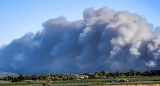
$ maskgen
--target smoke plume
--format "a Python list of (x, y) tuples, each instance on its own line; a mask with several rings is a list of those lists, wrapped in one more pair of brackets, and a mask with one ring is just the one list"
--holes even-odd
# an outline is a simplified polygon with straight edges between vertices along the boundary
[(110, 72), (117, 71), (127, 71), (133, 69), (138, 71), (142, 71), (154, 69), (160, 69), (160, 36), (156, 35), (156, 37), (152, 31), (153, 28), (151, 24), (147, 23), (146, 19), (141, 17), (137, 15), (126, 12), (117, 12), (107, 8), (102, 8), (98, 10), (86, 9), (83, 14), (84, 19), (72, 22), (68, 22), (64, 17), (57, 18), (55, 19), (51, 19), (43, 23), (43, 30), (38, 32), (35, 34), (29, 33), (18, 39), (14, 40), (9, 44), (0, 48), (0, 71), (7, 71), (16, 73), (29, 74), (54, 73), (73, 73), (94, 72), (98, 71), (107, 70)]

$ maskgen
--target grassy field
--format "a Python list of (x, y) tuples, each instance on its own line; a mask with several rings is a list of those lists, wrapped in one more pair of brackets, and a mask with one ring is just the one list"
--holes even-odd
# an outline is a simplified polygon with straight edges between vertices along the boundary
[[(90, 79), (76, 80), (60, 81), (51, 81), (50, 85), (51, 84), (53, 86), (86, 86), (101, 85), (99, 86), (104, 85), (120, 85), (124, 84), (122, 85), (133, 84), (160, 84), (160, 76), (154, 76), (148, 77), (150, 76), (144, 77), (140, 76), (136, 76), (134, 77), (120, 77), (114, 78), (110, 77), (106, 79)], [(27, 83), (27, 81), (15, 82), (8, 82), (0, 81), (0, 86), (42, 86), (43, 83), (46, 83), (46, 81), (34, 81), (31, 83)], [(122, 81), (122, 82), (118, 80), (127, 80), (129, 82), (124, 82)]]

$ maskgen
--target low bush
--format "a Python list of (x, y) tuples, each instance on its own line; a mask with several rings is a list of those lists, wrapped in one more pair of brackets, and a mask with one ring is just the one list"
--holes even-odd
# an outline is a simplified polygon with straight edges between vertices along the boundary
[(114, 82), (129, 82), (129, 80), (125, 79), (119, 79)]
[(33, 83), (33, 80), (28, 80), (27, 83)]

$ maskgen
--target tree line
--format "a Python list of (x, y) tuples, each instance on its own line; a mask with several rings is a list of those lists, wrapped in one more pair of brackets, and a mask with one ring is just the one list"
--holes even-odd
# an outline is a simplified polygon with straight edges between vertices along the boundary
[(108, 71), (104, 71), (92, 73), (75, 74), (49, 74), (33, 75), (26, 75), (18, 74), (20, 75), (16, 77), (14, 76), (0, 77), (0, 80), (2, 80), (14, 82), (25, 80), (48, 80), (52, 81), (63, 80), (74, 80), (87, 78), (90, 79), (104, 79), (108, 77), (113, 77), (128, 76), (160, 76), (160, 70), (154, 70), (142, 72), (138, 72), (131, 69), (129, 72), (118, 72), (120, 71), (109, 73)]
[(118, 72), (120, 71), (110, 73), (107, 71), (98, 72), (92, 73), (85, 73), (82, 75), (86, 75), (89, 77), (87, 78), (94, 79), (98, 79), (99, 78), (100, 79), (110, 77), (114, 77), (127, 76), (160, 76), (160, 70), (155, 70), (140, 72), (138, 72), (131, 69), (129, 72)]

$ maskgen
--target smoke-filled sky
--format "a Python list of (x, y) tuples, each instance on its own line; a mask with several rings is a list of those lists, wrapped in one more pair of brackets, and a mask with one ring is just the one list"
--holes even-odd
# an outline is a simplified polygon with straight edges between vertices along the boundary
[[(114, 10), (110, 8), (106, 7), (102, 7), (98, 9), (90, 8), (85, 8), (82, 14), (80, 10), (71, 11), (66, 8), (65, 12), (69, 12), (70, 14), (75, 15), (77, 11), (81, 17), (77, 17), (77, 19), (70, 19), (61, 16), (56, 18), (49, 18), (43, 21), (41, 29), (35, 32), (27, 32), (22, 36), (13, 40), (7, 45), (1, 46), (0, 51), (0, 71), (12, 72), (16, 73), (29, 74), (56, 73), (75, 73), (94, 72), (98, 71), (107, 70), (110, 72), (117, 71), (127, 71), (133, 69), (138, 71), (142, 71), (156, 69), (160, 69), (160, 32), (159, 27), (155, 27), (156, 23), (152, 24), (149, 20), (142, 16), (136, 13), (132, 13), (125, 11)], [(4, 39), (11, 35), (7, 30), (11, 31), (16, 28), (11, 24), (16, 24), (16, 18), (14, 23), (10, 24), (11, 21), (8, 21), (6, 29), (5, 37), (0, 37)], [(24, 23), (29, 20), (24, 18), (18, 25), (20, 25), (22, 30), (26, 28)], [(27, 27), (34, 27), (34, 19), (31, 12), (30, 17), (31, 21), (29, 23), (33, 25)], [(52, 9), (58, 12), (62, 11), (55, 8)], [(2, 32), (1, 33), (5, 31), (5, 28), (1, 28)], [(17, 18), (19, 16), (24, 16), (17, 13)], [(22, 31), (17, 31), (13, 34), (16, 34)], [(41, 19), (39, 15), (43, 14), (36, 14)], [(72, 5), (69, 9), (73, 9)], [(2, 22), (2, 26), (6, 21)], [(44, 8), (42, 10), (49, 10)], [(4, 15), (0, 13), (1, 17)], [(53, 17), (56, 17), (53, 13)], [(84, 6), (81, 4), (82, 8)], [(24, 12), (26, 11), (22, 10)]]
[(160, 7), (159, 2), (160, 4), (160, 0), (133, 0), (62, 0), (13, 0), (0, 0), (0, 46), (5, 45), (3, 44), (8, 44), (13, 40), (19, 38), (28, 32), (36, 33), (38, 31), (42, 30), (42, 23), (49, 19), (58, 18), (56, 17), (62, 16), (66, 17), (68, 21), (75, 21), (81, 19), (83, 19), (83, 11), (88, 8), (92, 8), (97, 9), (104, 7), (107, 7), (113, 9), (117, 11), (127, 11), (133, 13), (135, 13), (142, 17), (146, 18), (148, 22), (153, 24), (154, 26), (155, 27), (160, 26), (159, 22), (160, 18), (159, 16), (160, 14), (160, 10), (159, 12)]

